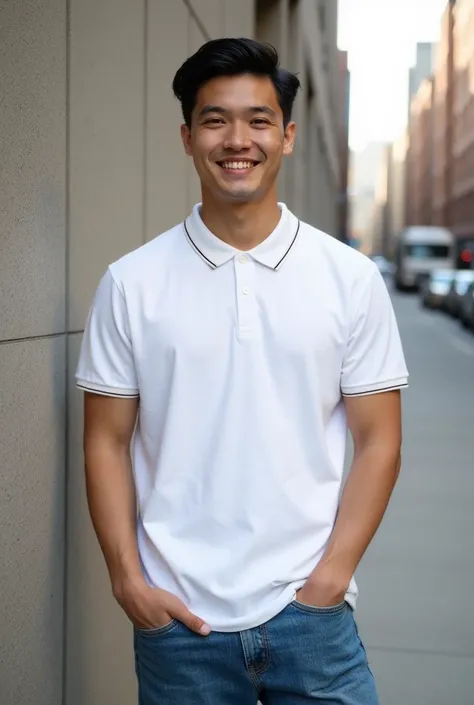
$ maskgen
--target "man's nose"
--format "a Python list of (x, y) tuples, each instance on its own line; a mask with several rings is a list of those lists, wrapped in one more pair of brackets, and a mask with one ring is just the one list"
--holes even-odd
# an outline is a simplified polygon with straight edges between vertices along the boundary
[(252, 142), (248, 133), (248, 128), (240, 122), (236, 122), (229, 125), (229, 131), (224, 142), (224, 148), (236, 151), (251, 148)]

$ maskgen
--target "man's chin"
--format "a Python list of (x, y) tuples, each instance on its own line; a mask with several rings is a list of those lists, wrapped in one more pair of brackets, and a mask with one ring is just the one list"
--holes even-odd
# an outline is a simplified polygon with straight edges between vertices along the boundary
[(260, 190), (255, 188), (236, 187), (230, 188), (228, 187), (220, 190), (221, 199), (230, 203), (244, 203), (254, 201), (259, 198)]

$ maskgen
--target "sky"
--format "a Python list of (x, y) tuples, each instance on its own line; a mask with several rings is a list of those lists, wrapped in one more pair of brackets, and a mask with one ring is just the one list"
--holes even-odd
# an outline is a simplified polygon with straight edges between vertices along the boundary
[(402, 133), (407, 117), (408, 73), (415, 60), (416, 42), (436, 41), (440, 34), (440, 19), (448, 0), (339, 0), (339, 16), (338, 43), (340, 48), (348, 51), (351, 77), (350, 145), (353, 150), (360, 150), (370, 141), (393, 141)]

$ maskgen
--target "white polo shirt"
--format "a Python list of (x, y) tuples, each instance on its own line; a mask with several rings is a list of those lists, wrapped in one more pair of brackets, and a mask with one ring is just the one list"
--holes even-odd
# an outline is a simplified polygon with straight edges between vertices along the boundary
[[(280, 224), (261, 245), (244, 254), (215, 237), (201, 221), (199, 203), (187, 220), (109, 266), (98, 287), (87, 322), (77, 374), (79, 388), (116, 397), (140, 397), (139, 419), (132, 450), (139, 508), (138, 543), (144, 574), (148, 583), (174, 593), (217, 631), (234, 631), (255, 627), (279, 613), (295, 596), (321, 558), (336, 517), (347, 435), (343, 396), (370, 394), (407, 386), (407, 372), (397, 327), (386, 285), (374, 264), (365, 256), (299, 220), (282, 203)], [(353, 579), (345, 599), (354, 607), (357, 589)]]

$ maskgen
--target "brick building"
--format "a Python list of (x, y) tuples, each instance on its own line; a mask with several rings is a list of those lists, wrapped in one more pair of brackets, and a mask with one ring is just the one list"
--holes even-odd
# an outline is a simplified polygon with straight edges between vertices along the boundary
[(337, 237), (342, 241), (347, 242), (349, 238), (349, 212), (348, 189), (349, 163), (349, 134), (350, 100), (350, 74), (348, 66), (348, 53), (344, 51), (338, 51), (339, 65), (338, 92), (336, 113), (339, 117), (338, 132), (338, 146), (340, 170), (339, 203), (339, 220)]
[(422, 83), (411, 105), (410, 124), (410, 158), (409, 191), (410, 197), (407, 204), (407, 222), (411, 225), (420, 224), (427, 225), (433, 223), (433, 166), (434, 146), (433, 142), (434, 104), (434, 78), (427, 78)]
[(462, 250), (474, 251), (474, 0), (457, 0), (454, 11), (453, 36), (454, 52), (453, 97), (452, 167), (451, 204), (449, 213), (451, 226), (458, 239), (458, 249), (464, 260), (469, 260), (470, 255)]
[(440, 225), (450, 225), (450, 209), (452, 182), (452, 142), (453, 120), (453, 73), (454, 51), (454, 2), (449, 2), (442, 18), (441, 36), (435, 52), (434, 79), (433, 147), (433, 223)]

